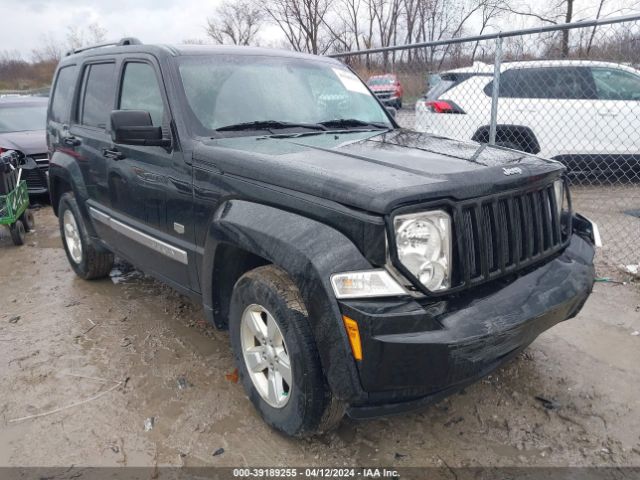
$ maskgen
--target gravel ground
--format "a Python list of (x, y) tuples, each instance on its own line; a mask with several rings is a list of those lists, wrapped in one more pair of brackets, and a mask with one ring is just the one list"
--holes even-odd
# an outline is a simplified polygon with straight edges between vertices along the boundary
[(67, 466), (71, 465), (128, 466), (180, 465), (195, 466), (455, 466), (640, 466), (640, 335), (640, 300), (638, 284), (599, 283), (580, 316), (543, 333), (519, 358), (466, 390), (418, 413), (361, 422), (345, 419), (336, 431), (313, 439), (288, 439), (269, 429), (254, 412), (240, 385), (229, 379), (234, 370), (227, 334), (205, 326), (200, 308), (168, 288), (120, 264), (108, 280), (86, 282), (74, 277), (62, 250), (55, 217), (48, 208), (36, 212), (37, 227), (25, 247), (13, 247), (6, 231), (0, 233), (0, 366), (0, 466)]

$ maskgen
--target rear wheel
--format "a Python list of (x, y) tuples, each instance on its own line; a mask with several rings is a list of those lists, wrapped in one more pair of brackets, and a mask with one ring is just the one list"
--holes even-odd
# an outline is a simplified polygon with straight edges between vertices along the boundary
[(20, 219), (22, 222), (24, 226), (26, 232), (30, 232), (35, 227), (35, 223), (34, 216), (32, 210), (28, 209), (26, 209), (20, 217)]
[(15, 245), (19, 246), (24, 245), (25, 241), (26, 233), (25, 226), (21, 220), (16, 220), (16, 222), (10, 226), (10, 231), (12, 240)]
[(344, 406), (334, 398), (324, 378), (317, 349), (310, 326), (306, 309), (296, 286), (285, 272), (277, 267), (272, 265), (257, 268), (243, 275), (235, 285), (231, 300), (230, 315), (230, 336), (241, 381), (250, 399), (265, 421), (273, 427), (289, 435), (302, 436), (326, 431), (339, 423), (344, 413)]
[(59, 209), (59, 224), (64, 247), (70, 264), (77, 275), (86, 280), (101, 278), (108, 275), (113, 265), (114, 257), (112, 253), (106, 252), (96, 245), (88, 234), (73, 193), (66, 193), (60, 198)]

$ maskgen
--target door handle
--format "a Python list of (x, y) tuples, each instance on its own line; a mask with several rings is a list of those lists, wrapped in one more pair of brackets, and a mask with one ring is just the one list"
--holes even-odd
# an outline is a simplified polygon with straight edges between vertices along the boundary
[(74, 147), (78, 147), (81, 143), (81, 142), (78, 138), (71, 136), (65, 136), (67, 137), (63, 137), (62, 142), (65, 146)]
[(613, 110), (602, 110), (598, 112), (600, 116), (611, 117), (615, 117), (619, 113)]
[(103, 149), (102, 152), (104, 157), (113, 159), (114, 160), (121, 160), (125, 158), (125, 155), (121, 152), (116, 149)]

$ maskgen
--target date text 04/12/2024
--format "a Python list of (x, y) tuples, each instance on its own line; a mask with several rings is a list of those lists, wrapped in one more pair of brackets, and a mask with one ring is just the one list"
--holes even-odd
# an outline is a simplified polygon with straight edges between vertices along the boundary
[(355, 478), (399, 478), (397, 470), (382, 468), (280, 468), (243, 468), (233, 470), (233, 476), (237, 478), (293, 478), (297, 477), (304, 478), (334, 478), (338, 479)]

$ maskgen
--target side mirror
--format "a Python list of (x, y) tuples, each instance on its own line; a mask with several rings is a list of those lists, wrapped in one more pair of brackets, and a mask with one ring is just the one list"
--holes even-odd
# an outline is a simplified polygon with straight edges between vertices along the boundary
[(171, 144), (171, 140), (163, 138), (161, 127), (154, 127), (152, 121), (150, 113), (145, 111), (135, 110), (114, 110), (111, 114), (111, 131), (112, 141), (116, 144), (147, 146), (154, 146), (169, 147)]
[(395, 118), (397, 113), (397, 109), (393, 107), (389, 106), (387, 106), (386, 109), (389, 114), (394, 118)]

